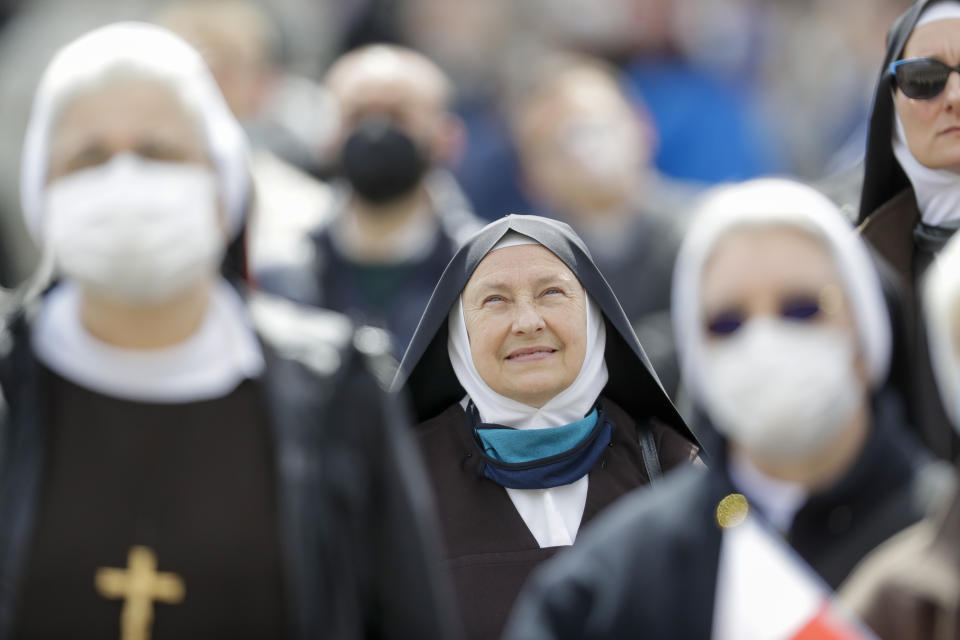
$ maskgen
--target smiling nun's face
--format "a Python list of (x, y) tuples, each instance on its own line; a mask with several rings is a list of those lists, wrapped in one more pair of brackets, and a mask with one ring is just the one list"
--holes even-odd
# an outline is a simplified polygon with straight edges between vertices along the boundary
[(529, 406), (540, 407), (572, 384), (578, 375), (585, 358), (587, 338), (586, 313), (586, 294), (580, 282), (565, 264), (546, 248), (533, 244), (501, 248), (490, 253), (481, 261), (462, 292), (464, 316), (474, 365), (486, 384), (497, 393)]

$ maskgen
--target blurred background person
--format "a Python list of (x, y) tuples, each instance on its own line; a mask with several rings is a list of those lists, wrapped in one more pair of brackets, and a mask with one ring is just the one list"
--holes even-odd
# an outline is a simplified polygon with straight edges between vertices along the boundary
[(882, 35), (907, 0), (852, 0), (849, 4), (817, 0), (523, 0), (516, 2), (473, 0), (406, 0), (402, 2), (367, 2), (366, 20), (358, 11), (349, 42), (369, 42), (371, 36), (403, 43), (424, 52), (449, 72), (458, 89), (457, 111), (468, 125), (469, 143), (454, 170), (480, 215), (489, 218), (502, 211), (524, 211), (526, 200), (518, 178), (516, 152), (506, 135), (506, 97), (514, 74), (526, 72), (515, 60), (536, 58), (543, 49), (567, 49), (603, 59), (617, 68), (631, 96), (646, 104), (659, 138), (652, 158), (657, 169), (672, 177), (710, 182), (745, 178), (773, 172), (788, 172), (813, 181), (830, 176), (825, 185), (838, 200), (855, 207), (862, 173), (839, 172), (861, 159), (872, 80), (863, 70), (871, 70), (882, 55)]
[[(960, 637), (957, 608), (960, 601), (960, 544), (960, 498), (954, 481), (925, 519), (894, 537), (866, 558), (844, 587), (841, 597), (884, 640), (954, 640)], [(960, 239), (954, 238), (948, 242), (929, 268), (923, 288), (923, 303), (936, 382), (952, 424), (960, 426), (960, 288)]]
[(22, 197), (26, 226), (58, 267), (59, 282), (5, 313), (0, 376), (6, 408), (0, 421), (0, 556), (0, 637), (187, 637), (193, 635), (244, 637), (449, 637), (451, 608), (433, 555), (428, 494), (407, 435), (406, 415), (375, 374), (391, 369), (387, 337), (374, 329), (357, 330), (342, 318), (248, 292), (219, 271), (229, 240), (242, 232), (251, 191), (246, 140), (199, 54), (176, 35), (153, 25), (127, 22), (96, 29), (68, 45), (51, 61), (38, 90), (23, 149)]
[[(449, 165), (477, 214), (490, 220), (506, 212), (530, 212), (508, 126), (509, 93), (513, 75), (527, 71), (515, 61), (536, 58), (542, 50), (568, 49), (600, 57), (616, 67), (636, 100), (645, 101), (658, 138), (652, 162), (665, 175), (683, 178), (699, 173), (709, 181), (747, 176), (742, 167), (752, 165), (748, 175), (778, 171), (817, 181), (839, 202), (849, 204), (859, 196), (860, 175), (855, 159), (862, 156), (863, 145), (854, 139), (864, 129), (871, 80), (862, 73), (882, 59), (882, 37), (900, 0), (685, 0), (508, 1), (504, 0), (251, 0), (270, 16), (279, 44), (268, 71), (266, 110), (309, 151), (322, 143), (313, 173), (322, 178), (329, 176), (338, 158), (321, 142), (336, 126), (314, 84), (337, 55), (366, 44), (387, 40), (420, 51), (445, 71), (456, 90), (450, 107), (464, 122), (467, 144)], [(39, 70), (54, 48), (81, 32), (109, 20), (153, 17), (169, 0), (46, 0), (21, 4), (0, 33), (0, 209), (16, 281), (29, 273), (36, 256), (17, 216), (16, 185), (22, 134)], [(633, 67), (660, 70), (646, 91), (630, 78)], [(242, 22), (233, 20), (234, 30), (253, 42)], [(673, 84), (704, 85), (706, 89), (673, 89)]]
[(344, 312), (364, 322), (388, 328), (395, 337), (398, 353), (406, 347), (438, 278), (463, 239), (479, 226), (467, 201), (444, 166), (457, 154), (462, 141), (462, 126), (448, 109), (451, 88), (442, 71), (418, 52), (390, 45), (371, 45), (346, 54), (329, 69), (326, 82), (338, 108), (339, 125), (335, 146), (341, 180), (332, 213), (310, 235), (313, 251), (309, 264), (262, 270), (254, 275), (264, 289), (302, 302)]
[(153, 18), (156, 22), (180, 35), (200, 51), (211, 70), (231, 110), (240, 122), (255, 149), (264, 149), (306, 171), (313, 168), (323, 147), (329, 144), (335, 121), (333, 107), (327, 92), (320, 86), (281, 67), (281, 27), (267, 6), (252, 0), (177, 0), (163, 4)]
[(462, 97), (456, 108), (468, 124), (471, 142), (455, 170), (480, 215), (490, 217), (500, 211), (523, 210), (523, 194), (516, 180), (516, 154), (505, 137), (504, 91), (514, 73), (524, 71), (516, 59), (528, 60), (542, 49), (568, 49), (604, 59), (619, 70), (632, 96), (647, 104), (659, 139), (653, 158), (655, 166), (667, 176), (711, 182), (740, 179), (777, 172), (817, 182), (855, 219), (862, 176), (862, 159), (876, 63), (883, 57), (883, 37), (896, 15), (911, 3), (907, 0), (701, 0), (405, 0), (401, 2), (370, 0), (354, 4), (368, 9), (355, 12), (348, 42), (369, 42), (364, 38), (390, 39), (424, 51), (450, 73)]
[(566, 224), (536, 216), (508, 216), (476, 233), (452, 260), (441, 279), (401, 365), (398, 380), (409, 385), (419, 423), (416, 430), (435, 493), (444, 532), (446, 565), (451, 569), (467, 635), (477, 639), (498, 639), (517, 592), (532, 569), (577, 540), (579, 529), (629, 491), (658, 480), (663, 471), (688, 464), (697, 454), (697, 443), (661, 387), (616, 298), (576, 234)]
[(527, 43), (533, 35), (522, 20), (522, 4), (513, 0), (404, 0), (396, 5), (398, 40), (423, 53), (445, 70), (454, 86), (455, 94), (451, 107), (463, 123), (466, 143), (450, 168), (478, 215), (485, 220), (497, 219), (506, 212), (517, 213), (533, 213), (522, 186), (516, 153), (510, 131), (505, 101), (512, 74), (517, 70), (516, 59), (530, 59)]
[[(650, 111), (660, 142), (655, 153), (655, 164), (663, 172), (674, 177), (715, 183), (749, 178), (782, 170), (790, 162), (780, 145), (782, 137), (761, 109), (760, 95), (749, 64), (752, 56), (762, 52), (758, 23), (763, 14), (758, 3), (733, 0), (718, 2), (706, 0), (644, 0), (627, 2), (612, 0), (630, 7), (629, 21), (637, 25), (637, 39), (628, 59), (623, 60), (625, 79)], [(698, 46), (713, 52), (706, 55)]]
[(524, 181), (537, 211), (567, 221), (581, 236), (602, 273), (610, 283), (666, 389), (673, 396), (679, 377), (674, 355), (669, 317), (671, 273), (696, 187), (663, 177), (651, 164), (655, 135), (641, 108), (630, 102), (623, 92), (614, 68), (594, 58), (558, 53), (536, 64), (527, 90), (517, 97), (512, 116)]
[[(955, 52), (960, 48), (960, 2), (919, 0), (899, 18), (888, 33), (887, 52), (877, 82), (865, 162), (865, 174), (859, 214), (860, 233), (902, 278), (909, 312), (915, 316), (917, 284), (935, 255), (960, 226), (960, 175), (957, 171), (960, 155), (960, 79), (945, 65), (960, 63)], [(923, 321), (914, 321), (913, 360), (918, 427), (926, 445), (943, 458), (955, 459), (960, 445), (938, 395), (931, 371)]]
[(703, 428), (710, 470), (680, 470), (649, 491), (625, 500), (583, 536), (582, 543), (536, 576), (520, 599), (508, 638), (619, 638), (641, 633), (651, 638), (710, 637), (716, 601), (727, 595), (720, 555), (725, 512), (732, 500), (766, 520), (833, 589), (840, 585), (860, 559), (884, 539), (921, 518), (927, 505), (926, 479), (943, 472), (906, 432), (897, 396), (886, 386), (890, 353), (890, 329), (882, 291), (866, 249), (832, 203), (810, 187), (780, 179), (762, 179), (719, 189), (707, 197), (681, 249), (674, 281), (674, 319), (684, 376), (718, 436), (713, 443)]
[(250, 268), (253, 272), (306, 263), (312, 255), (306, 235), (329, 215), (332, 208), (333, 193), (328, 185), (308, 173), (316, 168), (335, 128), (336, 116), (332, 99), (324, 88), (281, 67), (279, 26), (264, 6), (251, 0), (182, 0), (164, 5), (153, 20), (180, 35), (201, 52), (233, 113), (240, 122), (252, 143), (251, 168), (255, 191), (248, 226), (247, 246)]
[(789, 155), (791, 173), (813, 181), (833, 199), (852, 220), (856, 221), (863, 176), (863, 162), (871, 103), (875, 89), (876, 69), (884, 54), (884, 37), (896, 17), (910, 4), (912, 0), (852, 0), (838, 3), (827, 0), (776, 1), (777, 12), (766, 19), (760, 37), (765, 44), (763, 54), (758, 61), (759, 89), (764, 110), (774, 120), (784, 148)]
[(603, 57), (621, 70), (628, 89), (648, 107), (659, 141), (653, 157), (656, 167), (672, 177), (714, 182), (782, 172), (817, 181), (862, 157), (866, 116), (870, 101), (873, 69), (883, 53), (882, 38), (893, 18), (908, 4), (907, 0), (853, 0), (845, 4), (822, 0), (586, 0), (525, 0), (528, 27), (547, 43)]

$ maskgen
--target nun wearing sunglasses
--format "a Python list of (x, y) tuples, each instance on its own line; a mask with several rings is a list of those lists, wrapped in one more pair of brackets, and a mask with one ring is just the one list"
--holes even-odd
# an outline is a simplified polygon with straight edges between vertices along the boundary
[(711, 455), (709, 472), (692, 469), (674, 472), (651, 490), (622, 500), (581, 536), (577, 545), (536, 572), (521, 595), (505, 639), (641, 637), (666, 640), (749, 637), (717, 628), (726, 595), (736, 592), (720, 558), (725, 527), (737, 525), (736, 513), (756, 513), (777, 531), (831, 588), (836, 588), (867, 553), (891, 535), (920, 519), (926, 507), (920, 482), (929, 457), (903, 428), (896, 398), (885, 391), (891, 348), (891, 333), (881, 287), (865, 247), (831, 202), (810, 187), (786, 180), (764, 179), (721, 188), (708, 195), (680, 250), (673, 283), (672, 311), (683, 376), (695, 401), (715, 429), (713, 443), (703, 428), (697, 430)]
[[(953, 0), (918, 0), (894, 24), (887, 38), (887, 52), (878, 82), (871, 117), (858, 225), (866, 241), (901, 275), (909, 317), (917, 314), (917, 284), (931, 262), (960, 225), (960, 29), (960, 2)], [(955, 459), (960, 447), (937, 395), (927, 354), (923, 322), (915, 319), (910, 323), (913, 328), (911, 411), (924, 443), (936, 454), (947, 459)]]

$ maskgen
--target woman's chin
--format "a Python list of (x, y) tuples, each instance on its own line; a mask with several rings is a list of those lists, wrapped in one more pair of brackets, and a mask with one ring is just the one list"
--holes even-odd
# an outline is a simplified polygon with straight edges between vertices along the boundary
[(522, 376), (512, 380), (500, 393), (508, 398), (529, 406), (541, 407), (570, 385), (564, 384), (548, 371), (532, 373), (532, 375)]
[(931, 153), (928, 157), (916, 159), (926, 168), (933, 170), (947, 170), (960, 175), (960, 142), (960, 132), (955, 136), (951, 136), (951, 144), (949, 149), (944, 149), (943, 153), (935, 154)]

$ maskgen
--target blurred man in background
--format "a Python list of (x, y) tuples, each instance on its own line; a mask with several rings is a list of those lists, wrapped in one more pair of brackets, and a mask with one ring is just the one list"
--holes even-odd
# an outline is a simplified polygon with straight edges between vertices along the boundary
[(455, 87), (454, 110), (464, 123), (469, 143), (451, 168), (478, 215), (486, 219), (495, 219), (506, 213), (527, 213), (532, 210), (520, 183), (518, 162), (510, 133), (503, 102), (511, 74), (519, 70), (515, 60), (529, 58), (529, 42), (534, 34), (522, 20), (522, 4), (513, 0), (406, 0), (398, 6), (402, 40), (430, 58), (447, 73)]
[(329, 93), (312, 81), (284, 70), (280, 65), (281, 35), (279, 25), (262, 5), (252, 0), (178, 0), (164, 6), (155, 16), (155, 21), (177, 33), (196, 47), (204, 57), (231, 110), (243, 127), (252, 143), (251, 168), (255, 186), (255, 195), (248, 228), (247, 249), (250, 266), (254, 270), (305, 259), (310, 249), (304, 246), (303, 237), (329, 212), (332, 196), (330, 187), (305, 172), (317, 166), (321, 149), (328, 145), (335, 118)]
[(155, 15), (155, 21), (181, 35), (201, 52), (212, 72), (231, 110), (240, 122), (254, 147), (269, 150), (277, 156), (302, 169), (313, 169), (321, 147), (327, 144), (333, 125), (333, 106), (326, 91), (311, 80), (285, 70), (281, 65), (285, 39), (278, 19), (260, 3), (253, 0), (176, 0), (163, 6)]
[(630, 92), (646, 103), (661, 140), (653, 158), (658, 169), (673, 177), (710, 182), (743, 179), (777, 170), (783, 166), (776, 131), (769, 128), (758, 108), (757, 91), (751, 80), (765, 53), (758, 39), (758, 19), (770, 2), (742, 0), (523, 0), (534, 29), (553, 45), (599, 56), (620, 68)]
[(449, 111), (450, 83), (437, 66), (415, 51), (389, 45), (371, 45), (343, 55), (330, 69), (326, 82), (339, 111), (339, 124), (332, 153), (338, 160), (340, 179), (330, 214), (309, 233), (311, 255), (305, 263), (266, 268), (254, 274), (263, 288), (296, 300), (344, 312), (369, 323), (388, 328), (394, 334), (398, 353), (405, 348), (437, 280), (464, 235), (478, 228), (473, 212), (444, 166), (455, 158), (463, 142), (461, 122)]
[(559, 54), (544, 62), (513, 110), (513, 124), (525, 182), (541, 213), (557, 216), (572, 225), (584, 239), (598, 265), (610, 283), (669, 392), (676, 390), (677, 376), (669, 320), (671, 273), (683, 226), (683, 216), (696, 190), (665, 179), (650, 165), (655, 134), (640, 110), (630, 103), (619, 86), (614, 69), (597, 59)]

